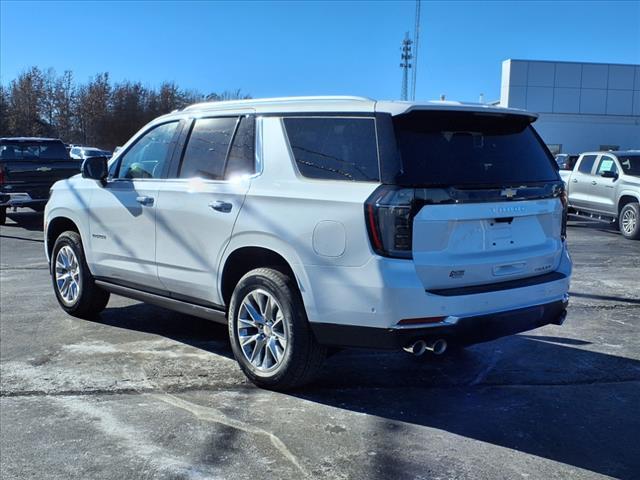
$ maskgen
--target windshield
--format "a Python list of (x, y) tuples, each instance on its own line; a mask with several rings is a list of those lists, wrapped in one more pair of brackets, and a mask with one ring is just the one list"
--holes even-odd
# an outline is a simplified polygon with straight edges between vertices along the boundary
[(622, 169), (626, 175), (636, 176), (640, 176), (640, 155), (627, 155), (625, 156), (619, 156), (618, 158), (621, 165)]
[(555, 162), (530, 126), (529, 119), (524, 116), (462, 112), (448, 112), (419, 111), (393, 117), (397, 143), (401, 154), (402, 166), (401, 183), (419, 185), (480, 186), (501, 186), (554, 181), (558, 179)]

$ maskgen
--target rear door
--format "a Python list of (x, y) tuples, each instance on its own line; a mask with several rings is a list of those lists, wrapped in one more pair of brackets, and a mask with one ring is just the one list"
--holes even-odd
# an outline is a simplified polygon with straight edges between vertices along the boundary
[(416, 112), (394, 118), (397, 142), (402, 158), (402, 172), (398, 179), (399, 185), (414, 186), (417, 210), (412, 223), (412, 255), (416, 271), (427, 291), (490, 284), (550, 273), (558, 268), (563, 248), (562, 240), (563, 206), (558, 196), (563, 184), (558, 175), (555, 161), (530, 125), (530, 118), (513, 115), (489, 115), (465, 112)]
[(570, 204), (574, 207), (588, 209), (593, 209), (594, 207), (592, 192), (592, 188), (596, 183), (593, 171), (596, 165), (597, 154), (589, 154), (582, 157), (571, 175), (570, 184), (568, 187)]
[(218, 294), (218, 266), (224, 250), (230, 239), (235, 222), (250, 185), (250, 176), (255, 170), (255, 134), (254, 117), (246, 114), (229, 116), (195, 119), (185, 133), (184, 146), (176, 157), (169, 179), (160, 187), (157, 215), (157, 262), (159, 278), (165, 288), (176, 297), (205, 304), (222, 305), (223, 301)]

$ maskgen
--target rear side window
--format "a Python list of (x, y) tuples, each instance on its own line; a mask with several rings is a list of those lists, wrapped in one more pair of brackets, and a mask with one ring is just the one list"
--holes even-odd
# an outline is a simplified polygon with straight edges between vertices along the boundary
[(303, 176), (316, 179), (359, 181), (379, 181), (379, 169), (375, 122), (374, 118), (338, 117), (289, 117), (283, 119), (290, 144), (298, 169)]
[(252, 117), (243, 117), (240, 121), (233, 139), (229, 154), (225, 171), (225, 178), (229, 178), (240, 175), (254, 173), (255, 169), (255, 119)]
[(585, 156), (584, 156), (580, 163), (579, 168), (578, 167), (579, 172), (586, 174), (590, 174), (591, 172), (596, 159), (596, 155), (587, 155)]
[(31, 143), (25, 142), (7, 143), (0, 145), (0, 159), (7, 160), (64, 160), (69, 159), (69, 155), (63, 143), (51, 141), (52, 142), (35, 142)]
[(523, 116), (461, 112), (449, 112), (419, 111), (393, 117), (396, 140), (401, 157), (401, 170), (397, 178), (399, 184), (427, 186), (474, 186), (483, 187), (526, 184), (527, 183), (557, 181), (558, 177), (554, 160), (531, 127), (529, 119)]
[(194, 124), (185, 149), (179, 176), (183, 178), (199, 177), (205, 179), (224, 179), (225, 162), (230, 144), (238, 119), (234, 117), (226, 117), (224, 118), (208, 118), (196, 120)]
[(619, 156), (618, 159), (625, 174), (633, 176), (640, 176), (640, 155), (626, 155), (624, 156)]

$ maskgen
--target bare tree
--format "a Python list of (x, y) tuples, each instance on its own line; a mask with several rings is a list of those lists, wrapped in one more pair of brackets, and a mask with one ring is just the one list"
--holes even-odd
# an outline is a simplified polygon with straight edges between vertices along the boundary
[(250, 98), (239, 89), (205, 95), (195, 90), (186, 90), (171, 82), (164, 82), (156, 89), (143, 86), (140, 82), (125, 81), (111, 85), (108, 72), (97, 74), (84, 84), (77, 84), (71, 71), (58, 75), (52, 68), (45, 71), (33, 66), (21, 74), (6, 87), (0, 84), (0, 134), (21, 136), (32, 135), (42, 136), (46, 135), (57, 136), (67, 142), (86, 144), (110, 149), (127, 141), (136, 131), (153, 118), (204, 100), (215, 101)]

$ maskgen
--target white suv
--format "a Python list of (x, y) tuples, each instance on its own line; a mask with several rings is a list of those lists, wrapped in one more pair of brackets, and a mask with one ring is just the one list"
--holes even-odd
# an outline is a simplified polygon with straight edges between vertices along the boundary
[(359, 97), (317, 97), (202, 103), (161, 117), (141, 129), (110, 162), (97, 157), (86, 160), (81, 174), (55, 184), (45, 214), (45, 239), (55, 293), (64, 311), (82, 317), (99, 314), (114, 293), (228, 324), (234, 356), (247, 376), (259, 386), (276, 389), (289, 389), (311, 380), (330, 347), (403, 348), (415, 354), (443, 352), (449, 346), (461, 346), (564, 321), (572, 265), (565, 242), (566, 199), (555, 161), (530, 125), (536, 116), (523, 111), (451, 102), (379, 102)]

